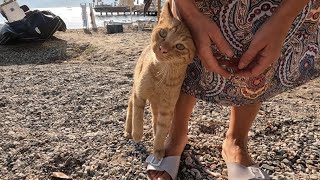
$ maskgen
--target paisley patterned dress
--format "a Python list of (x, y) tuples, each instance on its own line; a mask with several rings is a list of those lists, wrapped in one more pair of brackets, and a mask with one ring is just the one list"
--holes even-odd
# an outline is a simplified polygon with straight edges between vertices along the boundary
[[(320, 53), (320, 26), (319, 22), (320, 16), (320, 0), (311, 0), (304, 8), (302, 12), (297, 16), (288, 34), (279, 59), (270, 69), (258, 77), (252, 78), (243, 78), (235, 77), (228, 80), (214, 73), (207, 71), (197, 56), (192, 64), (188, 66), (187, 75), (182, 88), (183, 92), (209, 102), (216, 103), (223, 105), (239, 105), (248, 104), (256, 102), (262, 102), (287, 90), (294, 88), (320, 76), (320, 61), (319, 57)], [(281, 2), (281, 0), (197, 0), (196, 3), (199, 9), (217, 23), (224, 36), (233, 48), (237, 57), (241, 57), (249, 45), (255, 33), (259, 28), (272, 14)], [(214, 52), (218, 50), (213, 48)]]

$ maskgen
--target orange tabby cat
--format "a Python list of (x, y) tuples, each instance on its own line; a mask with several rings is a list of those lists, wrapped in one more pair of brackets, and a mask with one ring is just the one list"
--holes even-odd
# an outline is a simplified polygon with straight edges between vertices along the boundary
[(132, 93), (129, 100), (126, 122), (125, 133), (127, 137), (132, 137), (134, 141), (141, 141), (143, 134), (143, 120), (144, 110), (147, 100), (151, 103), (154, 136), (154, 141), (153, 152), (155, 157), (159, 160), (165, 156), (164, 143), (170, 127), (173, 116), (175, 105), (179, 96), (181, 87), (186, 74), (186, 69), (188, 64), (191, 63), (195, 54), (195, 47), (190, 33), (186, 26), (181, 22), (174, 18), (170, 9), (169, 1), (166, 1), (162, 11), (158, 25), (154, 29), (151, 36), (151, 43), (142, 53), (136, 65), (134, 76), (134, 83)]

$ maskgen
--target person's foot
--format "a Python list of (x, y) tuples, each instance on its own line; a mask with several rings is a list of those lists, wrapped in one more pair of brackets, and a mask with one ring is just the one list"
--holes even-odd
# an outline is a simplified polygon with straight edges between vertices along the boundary
[(237, 163), (243, 165), (247, 167), (255, 164), (255, 163), (250, 156), (247, 149), (246, 142), (239, 142), (232, 138), (226, 138), (223, 143), (222, 148), (222, 156), (225, 162), (228, 163)]
[[(185, 137), (181, 137), (181, 139), (172, 139), (168, 137), (166, 143), (165, 157), (172, 156), (181, 156), (182, 153), (186, 144), (187, 144), (188, 138), (186, 135)], [(148, 178), (152, 180), (171, 180), (171, 179), (170, 175), (167, 172), (163, 171), (151, 171), (151, 170), (147, 172)]]
[(247, 150), (247, 142), (246, 140), (242, 142), (237, 141), (234, 139), (230, 138), (226, 138), (222, 146), (222, 156), (224, 160), (227, 164), (228, 174), (228, 179), (233, 180), (243, 180), (254, 179), (256, 180), (261, 179), (270, 180), (270, 178), (268, 174), (260, 169), (255, 163), (250, 156)]

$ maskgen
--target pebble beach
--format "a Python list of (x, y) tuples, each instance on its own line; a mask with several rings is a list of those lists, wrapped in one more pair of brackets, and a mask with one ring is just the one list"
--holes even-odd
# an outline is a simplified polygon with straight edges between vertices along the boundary
[[(58, 179), (52, 174), (59, 172), (66, 175), (66, 179), (125, 180), (146, 179), (145, 160), (151, 151), (153, 139), (150, 109), (145, 110), (144, 138), (139, 144), (125, 138), (123, 133), (128, 99), (133, 80), (134, 63), (150, 40), (150, 31), (139, 32), (132, 30), (117, 34), (106, 34), (102, 28), (88, 35), (81, 30), (70, 30), (56, 33), (54, 38), (46, 42), (18, 45), (0, 46), (0, 180), (37, 180)], [(276, 180), (308, 179), (313, 180), (320, 180), (320, 79), (318, 78), (302, 86), (279, 95), (265, 102), (262, 107), (250, 133), (249, 151), (256, 162)], [(221, 147), (228, 125), (229, 108), (201, 101), (198, 101), (189, 124), (189, 141), (182, 155), (178, 179), (183, 180), (227, 180), (226, 166), (221, 156)]]

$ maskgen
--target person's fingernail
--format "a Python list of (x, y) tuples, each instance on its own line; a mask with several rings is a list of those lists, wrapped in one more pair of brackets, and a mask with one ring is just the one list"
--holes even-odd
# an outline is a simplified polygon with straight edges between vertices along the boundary
[(234, 56), (234, 52), (232, 50), (228, 50), (226, 53), (227, 56), (229, 57), (233, 57)]
[(241, 69), (245, 68), (246, 65), (245, 64), (240, 62), (238, 66), (239, 69)]

